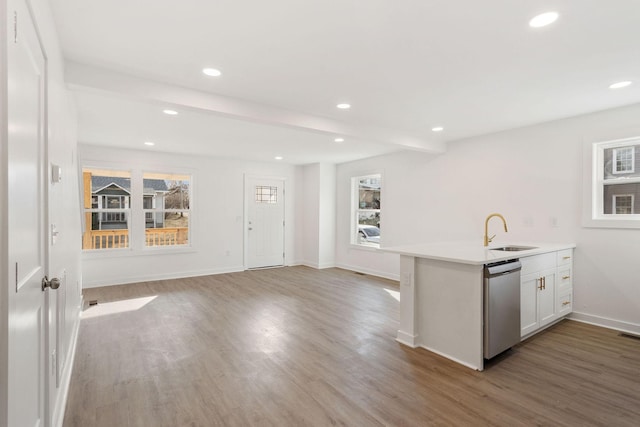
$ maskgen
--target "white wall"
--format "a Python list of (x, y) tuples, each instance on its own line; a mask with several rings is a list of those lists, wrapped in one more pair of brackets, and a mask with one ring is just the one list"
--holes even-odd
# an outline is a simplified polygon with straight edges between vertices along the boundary
[(302, 258), (299, 263), (316, 268), (327, 268), (335, 266), (335, 220), (336, 216), (335, 205), (336, 195), (335, 164), (317, 163), (303, 166), (300, 187), (300, 197), (303, 202), (297, 213), (300, 219), (302, 238)]
[(296, 252), (295, 238), (296, 222), (296, 166), (276, 163), (261, 163), (208, 157), (200, 157), (162, 153), (151, 150), (125, 150), (81, 144), (81, 162), (84, 166), (113, 168), (121, 170), (130, 170), (134, 169), (152, 172), (167, 172), (190, 173), (193, 177), (192, 188), (193, 194), (191, 218), (191, 248), (174, 251), (141, 250), (112, 250), (83, 252), (83, 278), (85, 287), (91, 287), (172, 278), (212, 274), (244, 270), (244, 175), (284, 178), (286, 190), (285, 211), (285, 265), (294, 264), (300, 257)]
[(508, 235), (501, 230), (498, 222), (489, 224), (491, 233), (496, 234), (495, 243), (511, 241), (575, 242), (574, 301), (575, 317), (590, 322), (640, 333), (640, 263), (636, 261), (640, 250), (640, 230), (584, 228), (581, 223), (583, 182), (583, 148), (590, 143), (640, 135), (640, 105), (627, 107), (494, 134), (449, 144), (447, 152), (438, 156), (407, 152), (338, 165), (338, 185), (337, 264), (356, 270), (376, 272), (383, 276), (397, 277), (399, 264), (395, 256), (355, 249), (349, 245), (349, 177), (378, 169), (383, 170), (382, 215), (382, 241), (385, 246), (426, 242), (465, 240), (482, 242), (484, 219), (489, 213), (500, 212), (506, 217), (509, 227)]
[(320, 164), (310, 164), (302, 167), (302, 182), (300, 186), (302, 190), (300, 194), (303, 204), (298, 212), (300, 216), (299, 220), (303, 224), (302, 231), (303, 241), (301, 264), (319, 268), (319, 244), (320, 222), (320, 200), (318, 192), (320, 185)]
[(49, 347), (49, 359), (55, 351), (60, 383), (56, 384), (56, 372), (52, 370), (49, 380), (49, 405), (51, 417), (54, 425), (61, 425), (65, 407), (67, 389), (70, 378), (82, 300), (82, 278), (80, 252), (77, 242), (81, 240), (80, 225), (80, 212), (73, 208), (80, 205), (78, 184), (77, 117), (74, 101), (66, 86), (64, 79), (64, 63), (57, 39), (57, 35), (48, 1), (33, 1), (40, 32), (48, 57), (48, 136), (49, 178), (51, 174), (51, 165), (61, 166), (63, 179), (58, 183), (51, 183), (50, 179), (48, 200), (49, 210), (49, 227), (54, 224), (58, 233), (56, 243), (50, 246), (49, 259), (49, 277), (57, 277), (63, 282), (56, 292), (49, 292), (49, 309), (50, 327), (48, 331)]
[(336, 223), (336, 166), (332, 164), (323, 163), (319, 165), (319, 170), (320, 179), (318, 191), (319, 202), (318, 213), (319, 218), (318, 257), (318, 262), (319, 268), (326, 268), (335, 266), (335, 239), (336, 233), (335, 229)]

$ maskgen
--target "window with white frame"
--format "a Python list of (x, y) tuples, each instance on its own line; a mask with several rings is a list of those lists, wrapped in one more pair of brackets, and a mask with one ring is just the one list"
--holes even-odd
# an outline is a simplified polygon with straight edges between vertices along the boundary
[(621, 214), (624, 215), (633, 214), (634, 212), (633, 208), (634, 200), (634, 195), (613, 195), (613, 202), (612, 200), (613, 208), (613, 213), (617, 215)]
[[(138, 171), (122, 171), (91, 168), (83, 168), (85, 227), (82, 243), (83, 250), (122, 249), (128, 248), (139, 249), (146, 247), (169, 247), (189, 245), (190, 229), (191, 176), (187, 175), (164, 173), (142, 173)], [(132, 185), (132, 175), (138, 178), (138, 185)], [(134, 236), (131, 232), (132, 223), (136, 224)], [(142, 201), (136, 204), (131, 201)]]
[(186, 175), (159, 173), (143, 173), (143, 207), (145, 215), (145, 247), (187, 245), (189, 241), (190, 203), (190, 176)]
[(84, 250), (97, 249), (129, 248), (129, 242), (131, 179), (131, 173), (127, 171), (92, 169), (84, 168), (83, 172), (84, 196), (85, 230), (83, 236), (82, 246)]
[(370, 175), (353, 177), (351, 181), (352, 189), (352, 212), (351, 243), (357, 245), (373, 247), (379, 247), (380, 241), (381, 188), (381, 174), (374, 174)]
[(613, 167), (612, 174), (622, 174), (633, 173), (635, 169), (634, 165), (635, 157), (635, 147), (631, 146), (631, 147), (612, 148), (612, 163)]
[[(592, 188), (591, 219), (596, 221), (590, 225), (599, 226), (598, 221), (603, 226), (615, 227), (615, 226), (636, 228), (640, 227), (640, 217), (637, 213), (639, 208), (635, 204), (640, 192), (640, 174), (635, 163), (640, 147), (640, 137), (624, 140), (594, 143), (592, 150)], [(639, 224), (633, 224), (628, 221), (638, 221)]]

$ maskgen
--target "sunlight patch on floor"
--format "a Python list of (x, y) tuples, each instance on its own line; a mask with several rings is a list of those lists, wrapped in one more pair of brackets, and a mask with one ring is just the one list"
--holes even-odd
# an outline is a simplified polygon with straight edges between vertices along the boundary
[(93, 306), (89, 306), (86, 310), (82, 312), (82, 318), (85, 319), (99, 317), (105, 315), (134, 311), (143, 307), (158, 297), (156, 296), (151, 296), (149, 297), (144, 297), (98, 304)]
[(384, 290), (395, 299), (398, 301), (400, 301), (400, 292), (385, 288)]

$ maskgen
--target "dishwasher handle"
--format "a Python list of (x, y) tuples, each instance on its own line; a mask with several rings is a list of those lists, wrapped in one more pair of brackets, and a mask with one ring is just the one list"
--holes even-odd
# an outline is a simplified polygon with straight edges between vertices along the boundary
[(491, 264), (487, 264), (485, 267), (485, 277), (491, 277), (514, 272), (521, 270), (521, 264), (519, 260), (509, 260), (509, 261)]

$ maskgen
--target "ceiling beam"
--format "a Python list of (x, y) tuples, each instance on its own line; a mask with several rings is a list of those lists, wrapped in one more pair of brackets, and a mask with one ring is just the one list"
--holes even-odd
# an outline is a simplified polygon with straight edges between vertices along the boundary
[(400, 148), (435, 153), (445, 152), (445, 143), (438, 141), (429, 140), (397, 130), (374, 126), (356, 126), (340, 121), (235, 98), (154, 81), (84, 64), (68, 61), (65, 65), (65, 78), (70, 88), (106, 92), (143, 101), (160, 102), (170, 106), (193, 109), (248, 121), (286, 127), (386, 144), (391, 144)]

